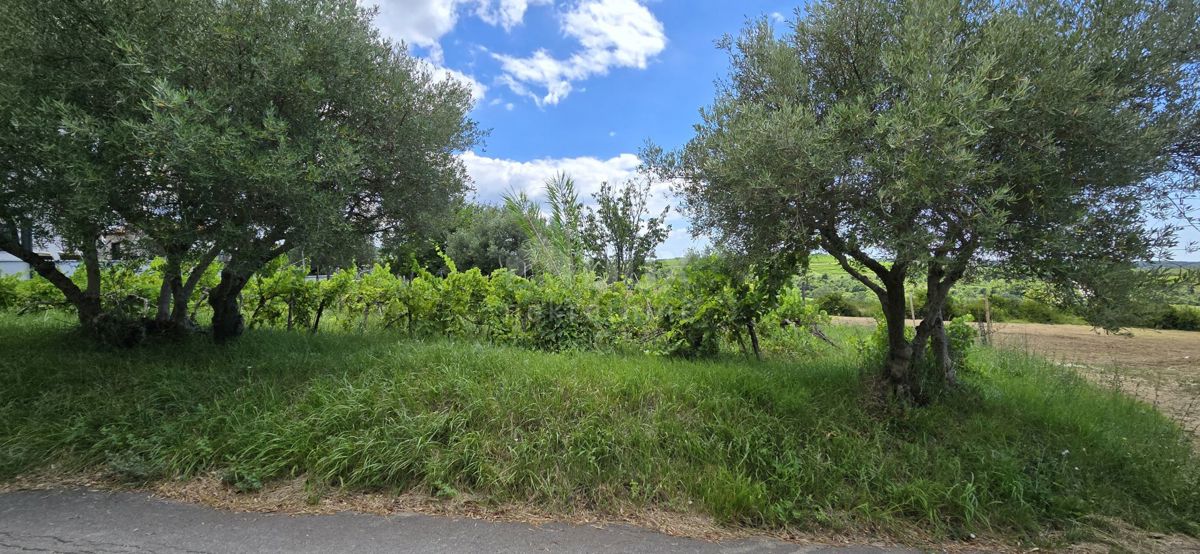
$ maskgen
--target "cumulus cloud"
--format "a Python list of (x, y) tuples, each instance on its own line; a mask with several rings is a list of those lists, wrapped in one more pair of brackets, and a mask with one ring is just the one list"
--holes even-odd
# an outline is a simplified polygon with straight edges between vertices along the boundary
[(453, 29), (457, 22), (457, 0), (362, 0), (364, 5), (377, 8), (378, 12), (374, 23), (386, 37), (412, 45), (440, 50), (438, 43), (441, 37)]
[(498, 204), (503, 194), (512, 190), (524, 192), (534, 198), (544, 198), (544, 183), (563, 171), (573, 178), (582, 197), (590, 200), (590, 195), (598, 190), (602, 182), (621, 182), (634, 176), (640, 164), (639, 158), (634, 154), (626, 153), (606, 159), (587, 156), (567, 158), (546, 158), (527, 161), (519, 161), (483, 156), (473, 152), (465, 152), (461, 158), (473, 180), (479, 201)]
[[(662, 24), (647, 8), (636, 0), (584, 0), (562, 16), (562, 30), (564, 34), (577, 40), (582, 48), (564, 60), (557, 58), (544, 49), (538, 50), (528, 57), (516, 57), (498, 53), (492, 55), (500, 64), (504, 74), (500, 80), (515, 93), (532, 99), (539, 105), (554, 105), (567, 97), (573, 90), (573, 83), (593, 76), (606, 74), (611, 68), (633, 68), (644, 69), (652, 58), (665, 49), (667, 41)], [(532, 92), (530, 86), (543, 90), (545, 94)]]
[(470, 75), (445, 67), (440, 39), (456, 26), (460, 13), (470, 11), (488, 24), (503, 27), (507, 32), (521, 23), (530, 5), (549, 4), (554, 0), (362, 0), (364, 5), (375, 8), (379, 11), (374, 23), (384, 35), (394, 40), (427, 50), (427, 60), (435, 74), (442, 78), (456, 79), (465, 83), (469, 86), (476, 101), (482, 100), (488, 88)]
[(510, 31), (522, 22), (529, 5), (552, 4), (553, 0), (476, 0), (475, 15), (491, 25), (503, 27), (506, 31)]
[(461, 12), (470, 11), (489, 24), (510, 30), (521, 23), (529, 5), (550, 4), (554, 0), (361, 0), (364, 5), (378, 8), (376, 23), (384, 34), (396, 40), (427, 48), (437, 48), (439, 39), (454, 28)]
[[(603, 182), (620, 183), (636, 176), (640, 161), (636, 154), (626, 153), (606, 159), (587, 156), (567, 158), (548, 158), (529, 161), (519, 161), (483, 156), (473, 152), (465, 152), (460, 157), (474, 182), (477, 202), (500, 205), (504, 194), (510, 191), (523, 192), (535, 200), (545, 201), (545, 182), (564, 172), (573, 178), (581, 200), (586, 205), (594, 205), (593, 195)], [(667, 221), (673, 226), (669, 238), (656, 252), (660, 258), (680, 256), (700, 244), (691, 239), (686, 219), (676, 210), (672, 209)], [(659, 182), (652, 186), (650, 210), (656, 216), (664, 207), (677, 205), (668, 183)]]

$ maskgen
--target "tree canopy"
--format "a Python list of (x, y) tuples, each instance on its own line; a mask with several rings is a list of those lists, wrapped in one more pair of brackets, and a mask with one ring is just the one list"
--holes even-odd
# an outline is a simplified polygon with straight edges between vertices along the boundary
[(600, 190), (593, 196), (596, 202), (596, 208), (588, 211), (584, 221), (583, 236), (586, 248), (597, 270), (606, 276), (610, 282), (621, 281), (636, 282), (646, 270), (648, 261), (654, 256), (655, 248), (665, 241), (671, 230), (666, 220), (670, 207), (665, 205), (658, 216), (651, 215), (649, 205), (652, 181), (648, 176), (643, 175), (640, 179), (631, 179), (616, 187), (606, 182), (601, 184)]
[[(1089, 278), (1154, 255), (1170, 243), (1169, 233), (1148, 225), (1146, 207), (1163, 192), (1163, 177), (1172, 167), (1172, 154), (1196, 116), (1197, 4), (1187, 1), (1082, 1), (845, 0), (810, 3), (782, 33), (764, 19), (721, 41), (730, 54), (731, 70), (687, 145), (675, 153), (649, 147), (644, 156), (662, 174), (677, 179), (695, 229), (710, 230), (721, 243), (751, 254), (822, 249), (878, 296), (885, 313), (890, 343), (884, 375), (904, 395), (920, 397), (927, 381), (954, 381), (940, 313), (951, 287), (979, 264), (994, 264), (1014, 273), (1073, 283), (1070, 289), (1088, 292)], [(904, 335), (905, 282), (920, 278), (928, 294), (927, 314), (912, 341)], [(926, 342), (932, 341), (936, 374), (924, 374)]]
[(462, 223), (450, 233), (446, 240), (446, 254), (461, 268), (477, 267), (486, 275), (500, 268), (507, 268), (520, 275), (527, 275), (530, 263), (524, 248), (527, 237), (519, 222), (509, 210), (499, 206), (471, 204), (462, 209)]
[[(116, 227), (139, 236), (169, 263), (164, 285), (186, 309), (189, 282), (179, 273), (187, 262), (200, 274), (220, 251), (227, 256), (220, 283), (210, 295), (217, 339), (237, 336), (242, 326), (236, 299), (251, 273), (279, 254), (306, 245), (320, 250), (355, 241), (352, 236), (411, 233), (449, 213), (460, 201), (468, 179), (456, 154), (478, 142), (482, 134), (466, 114), (473, 105), (469, 89), (461, 83), (437, 78), (427, 65), (381, 37), (371, 24), (373, 13), (351, 0), (140, 0), (129, 2), (78, 0), (50, 3), (20, 0), (0, 18), (2, 53), (0, 153), (0, 220), (11, 230), (29, 222), (81, 249), (90, 269), (97, 239)], [(36, 269), (56, 284), (64, 279), (50, 263)], [(0, 246), (25, 257), (9, 231)]]

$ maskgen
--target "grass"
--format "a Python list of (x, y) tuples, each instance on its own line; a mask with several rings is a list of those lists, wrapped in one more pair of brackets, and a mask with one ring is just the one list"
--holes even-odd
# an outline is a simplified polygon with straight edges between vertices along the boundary
[(461, 342), (404, 340), (389, 335), (305, 334), (256, 330), (229, 347), (215, 348), (204, 340), (125, 351), (106, 351), (77, 339), (63, 319), (0, 317), (0, 481), (57, 464), (69, 471), (103, 471), (136, 480), (221, 473), (235, 486), (251, 490), (273, 479), (304, 476), (314, 484), (380, 491), (421, 491), (442, 495), (468, 493), (489, 503), (533, 503), (551, 511), (657, 509), (705, 512), (726, 523), (774, 528), (914, 530), (950, 538), (972, 533), (1031, 536), (1047, 530), (1077, 529), (1090, 515), (1111, 516), (1150, 530), (1200, 533), (1200, 464), (1178, 427), (1144, 404), (1088, 384), (1074, 375), (1029, 356), (982, 350), (973, 354), (968, 390), (933, 407), (908, 410), (876, 401), (852, 354), (834, 352), (799, 365), (792, 363), (688, 362), (652, 357), (579, 353), (555, 354)]

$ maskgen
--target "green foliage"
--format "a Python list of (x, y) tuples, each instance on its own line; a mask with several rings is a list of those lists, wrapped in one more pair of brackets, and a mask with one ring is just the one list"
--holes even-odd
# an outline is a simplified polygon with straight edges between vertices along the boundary
[(976, 345), (979, 338), (979, 332), (973, 324), (975, 320), (968, 314), (946, 322), (945, 331), (949, 345), (950, 355), (955, 367), (960, 371), (970, 370), (968, 363), (968, 355)]
[(794, 354), (807, 350), (810, 345), (805, 341), (796, 342), (792, 332), (778, 332), (780, 327), (809, 326), (821, 323), (827, 318), (816, 307), (804, 302), (801, 292), (794, 288), (781, 291), (781, 279), (772, 266), (753, 264), (725, 252), (693, 256), (686, 261), (681, 271), (666, 282), (660, 324), (666, 354), (690, 358), (712, 357), (719, 353), (721, 343), (735, 342), (744, 354), (762, 355), (762, 339), (782, 341), (792, 346), (783, 348)]
[(222, 475), (234, 490), (252, 491), (273, 481), (303, 476), (313, 486), (463, 495), (489, 503), (534, 503), (551, 512), (586, 505), (600, 512), (625, 513), (638, 509), (698, 512), (730, 524), (782, 529), (918, 531), (939, 538), (999, 534), (1034, 540), (1040, 532), (1076, 529), (1097, 517), (1114, 517), (1150, 530), (1200, 533), (1200, 463), (1181, 429), (1144, 403), (1087, 383), (1070, 371), (1028, 356), (985, 349), (972, 349), (964, 389), (921, 411), (874, 403), (855, 356), (833, 348), (797, 361), (750, 363), (738, 359), (698, 362), (637, 354), (545, 353), (469, 341), (403, 340), (381, 331), (315, 335), (258, 330), (220, 351), (200, 339), (119, 352), (78, 344), (66, 318), (22, 318), (0, 313), (0, 467), (0, 480), (43, 469), (118, 472), (134, 480)]
[[(814, 307), (801, 305), (799, 291), (788, 289), (789, 301), (776, 312), (768, 311), (768, 298), (757, 279), (728, 272), (732, 265), (716, 261), (695, 264), (689, 271), (690, 279), (657, 279), (635, 285), (605, 282), (586, 272), (568, 278), (549, 274), (527, 279), (503, 268), (486, 275), (476, 267), (461, 272), (454, 261), (443, 254), (447, 272), (441, 276), (420, 269), (412, 278), (397, 276), (387, 264), (377, 264), (364, 273), (348, 267), (322, 279), (309, 277), (309, 269), (281, 255), (252, 276), (242, 295), (248, 324), (251, 328), (369, 332), (382, 329), (417, 337), (443, 336), (471, 338), (550, 351), (587, 350), (664, 353), (677, 351), (681, 335), (707, 325), (711, 330), (703, 355), (712, 356), (734, 349), (746, 350), (743, 341), (747, 321), (769, 321), (759, 332), (764, 351), (780, 356), (791, 356), (814, 347), (803, 333), (778, 331), (783, 320), (797, 327), (823, 323)], [(155, 258), (146, 268), (131, 264), (112, 264), (101, 272), (109, 310), (98, 322), (96, 332), (109, 344), (123, 346), (139, 345), (149, 334), (165, 261)], [(67, 306), (61, 291), (42, 278), (24, 279), (11, 277), (0, 279), (0, 299), (15, 313), (52, 313)], [(190, 299), (194, 314), (205, 318), (212, 312), (202, 309), (202, 300), (216, 282), (222, 265), (214, 263), (206, 269)]]
[(17, 305), (20, 299), (19, 291), (22, 281), (19, 276), (15, 275), (0, 275), (0, 310), (10, 309)]
[(290, 330), (296, 326), (307, 328), (311, 326), (315, 310), (319, 302), (319, 287), (309, 283), (307, 279), (309, 268), (303, 265), (291, 264), (285, 255), (268, 264), (253, 277), (244, 292), (246, 304), (252, 310), (247, 320), (249, 326), (270, 325), (275, 326), (284, 325)]
[(226, 485), (231, 487), (236, 491), (240, 493), (247, 493), (256, 492), (262, 489), (263, 485), (260, 477), (256, 473), (235, 469), (229, 469), (222, 477), (222, 482)]
[(714, 255), (690, 259), (684, 267), (683, 275), (670, 283), (661, 322), (666, 354), (688, 358), (699, 358), (712, 357), (718, 354), (722, 340), (734, 324), (735, 304), (734, 292), (730, 286), (729, 275), (722, 272), (723, 267)]
[[(1118, 323), (1127, 281), (1108, 277), (1172, 244), (1169, 234), (1147, 226), (1148, 216), (1175, 186), (1170, 174), (1179, 145), (1192, 141), (1199, 100), (1196, 32), (1200, 27), (1200, 6), (1193, 2), (992, 2), (867, 0), (810, 2), (781, 33), (765, 18), (748, 23), (739, 35), (725, 37), (720, 45), (729, 52), (730, 70), (687, 145), (674, 153), (647, 147), (643, 159), (663, 177), (676, 179), (693, 224), (719, 242), (751, 254), (824, 250), (876, 296), (889, 321), (898, 326), (906, 310), (905, 284), (920, 275), (932, 304), (939, 307), (955, 285), (980, 264), (997, 264), (1011, 275), (1042, 278), (1077, 296), (1080, 314), (1105, 327)], [(885, 371), (896, 388), (910, 390), (907, 345), (895, 328)]]
[(806, 299), (798, 287), (783, 289), (778, 296), (778, 305), (770, 314), (782, 324), (801, 326), (806, 326), (826, 324), (830, 322), (829, 313), (820, 303)]
[(831, 315), (857, 317), (865, 315), (858, 305), (847, 299), (846, 295), (840, 292), (831, 292), (820, 296), (815, 300), (821, 310)]
[(537, 272), (568, 277), (585, 270), (585, 246), (583, 242), (584, 211), (572, 178), (563, 172), (546, 181), (545, 186), (549, 216), (543, 216), (540, 206), (523, 191), (505, 193), (505, 208), (520, 225), (527, 238), (524, 249)]
[(1190, 331), (1200, 331), (1200, 308), (1189, 306), (1177, 306), (1167, 305), (1162, 307), (1150, 316), (1143, 326), (1154, 328)]
[[(987, 299), (990, 305), (992, 321), (1002, 322), (1011, 321), (1052, 324), (1060, 324), (1077, 322), (1078, 318), (1062, 308), (1042, 302), (1038, 300), (1024, 296), (1000, 295), (992, 295)], [(977, 321), (985, 321), (986, 311), (982, 298), (955, 303), (960, 307), (960, 311), (969, 314)]]
[(478, 268), (485, 276), (502, 267), (523, 274), (528, 268), (529, 262), (524, 251), (525, 244), (528, 239), (520, 224), (510, 211), (500, 207), (481, 205), (472, 205), (464, 210), (466, 221), (449, 235), (446, 241), (446, 254), (462, 268)]
[(551, 277), (542, 282), (536, 295), (527, 299), (522, 307), (526, 314), (527, 327), (526, 332), (530, 346), (544, 350), (555, 351), (573, 348), (581, 349), (590, 347), (595, 333), (595, 321), (589, 316), (588, 307), (582, 304), (578, 289), (579, 282), (565, 282), (557, 278)]
[(666, 205), (658, 216), (649, 215), (649, 205), (653, 181), (644, 174), (642, 181), (629, 180), (616, 189), (607, 182), (601, 184), (600, 190), (593, 195), (597, 205), (595, 210), (588, 209), (583, 230), (585, 248), (598, 272), (607, 277), (609, 281), (623, 281), (636, 282), (644, 273), (656, 247), (666, 240), (672, 227), (664, 222), (671, 207)]
[[(964, 315), (945, 323), (945, 331), (952, 361), (957, 371), (970, 371), (969, 358), (978, 342), (979, 334), (970, 315)], [(878, 319), (873, 333), (864, 340), (860, 340), (856, 345), (859, 356), (868, 367), (878, 364), (886, 355), (888, 343), (886, 323)], [(915, 335), (915, 327), (905, 326), (905, 338), (911, 341)], [(931, 344), (927, 344), (924, 359), (929, 361), (934, 355)], [(927, 364), (916, 369), (926, 375), (935, 370)], [(931, 381), (928, 386), (940, 388), (942, 384)]]

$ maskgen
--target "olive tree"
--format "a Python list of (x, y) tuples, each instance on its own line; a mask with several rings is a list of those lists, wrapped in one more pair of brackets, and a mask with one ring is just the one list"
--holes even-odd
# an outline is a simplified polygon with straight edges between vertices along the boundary
[[(112, 191), (146, 177), (130, 168), (120, 125), (140, 110), (137, 78), (121, 61), (132, 46), (123, 40), (119, 30), (139, 21), (136, 3), (104, 3), (83, 1), (45, 2), (17, 0), (0, 9), (0, 248), (23, 260), (58, 289), (74, 307), (84, 328), (90, 328), (102, 311), (99, 249), (102, 236), (120, 229), (122, 222), (114, 207)], [(51, 261), (39, 257), (33, 235), (43, 238), (56, 237), (63, 248), (80, 251), (85, 275), (82, 288)]]
[(214, 336), (219, 342), (237, 336), (244, 325), (237, 299), (253, 273), (270, 260), (291, 249), (306, 246), (318, 249), (347, 235), (410, 234), (450, 214), (465, 190), (466, 173), (456, 154), (476, 143), (481, 133), (466, 115), (473, 105), (469, 89), (458, 81), (438, 79), (424, 63), (382, 38), (371, 24), (372, 13), (351, 0), (243, 0), (221, 3), (191, 69), (173, 82), (162, 83), (154, 125), (163, 137), (208, 137), (172, 151), (168, 166), (187, 169), (182, 181), (216, 183), (220, 193), (206, 209), (216, 215), (215, 240), (227, 257), (219, 284), (210, 292)]
[[(665, 176), (677, 178), (694, 229), (712, 230), (719, 242), (752, 253), (823, 250), (879, 298), (888, 332), (883, 376), (902, 397), (924, 399), (927, 385), (956, 380), (942, 319), (950, 289), (978, 264), (993, 264), (1015, 274), (1100, 285), (1085, 278), (1150, 257), (1170, 243), (1170, 233), (1147, 225), (1145, 204), (1156, 192), (1195, 107), (1197, 5), (1190, 1), (913, 0), (848, 0), (809, 3), (783, 34), (763, 19), (721, 42), (730, 54), (731, 70), (687, 145), (675, 153), (648, 147), (646, 161)], [(927, 292), (927, 311), (911, 340), (905, 334), (905, 282), (916, 276)]]
[(0, 76), (2, 131), (0, 214), (4, 222), (0, 247), (26, 257), (12, 229), (33, 224), (83, 247), (89, 289), (76, 295), (69, 280), (46, 262), (34, 267), (72, 298), (77, 296), (98, 313), (99, 273), (91, 280), (96, 239), (117, 226), (138, 237), (166, 260), (158, 317), (178, 322), (187, 316), (187, 301), (199, 277), (219, 254), (226, 256), (220, 284), (210, 293), (215, 338), (226, 341), (243, 328), (237, 299), (252, 273), (281, 253), (306, 246), (318, 251), (357, 241), (347, 237), (412, 233), (449, 212), (463, 194), (467, 176), (455, 153), (472, 146), (482, 134), (466, 115), (472, 105), (469, 89), (461, 83), (436, 78), (428, 66), (378, 35), (371, 22), (373, 14), (352, 0), (160, 0), (43, 2), (19, 0), (1, 15), (4, 76)]
[(461, 223), (447, 236), (445, 253), (461, 268), (479, 268), (485, 275), (501, 268), (507, 268), (521, 275), (527, 274), (529, 262), (523, 248), (528, 239), (519, 222), (508, 210), (500, 206), (469, 204), (460, 211)]

